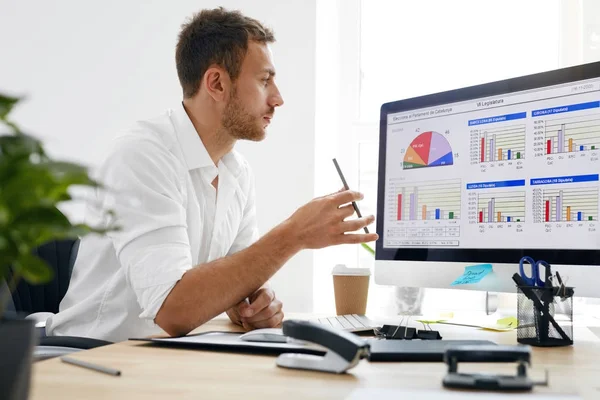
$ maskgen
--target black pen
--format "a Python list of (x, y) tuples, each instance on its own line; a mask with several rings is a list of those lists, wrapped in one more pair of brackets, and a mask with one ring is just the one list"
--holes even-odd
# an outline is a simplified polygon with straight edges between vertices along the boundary
[(83, 361), (64, 356), (61, 357), (61, 361), (74, 365), (86, 368), (107, 374), (115, 376), (121, 376), (121, 371), (111, 368), (98, 365)]
[[(349, 187), (347, 183), (336, 159), (337, 158), (333, 158), (332, 160), (338, 173), (346, 190), (349, 190)], [(363, 218), (362, 217), (361, 213), (355, 201), (352, 201), (352, 205), (356, 213), (359, 218)], [(364, 230), (366, 234), (370, 233), (367, 227), (365, 225)]]

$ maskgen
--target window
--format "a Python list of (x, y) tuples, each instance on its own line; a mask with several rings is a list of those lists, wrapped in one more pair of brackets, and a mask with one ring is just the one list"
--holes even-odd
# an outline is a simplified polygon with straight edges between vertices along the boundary
[[(424, 0), (417, 2), (390, 0), (349, 0), (317, 5), (317, 139), (316, 160), (327, 159), (326, 155), (338, 156), (350, 185), (365, 193), (365, 200), (360, 204), (363, 214), (376, 214), (378, 136), (379, 132), (379, 111), (381, 103), (559, 68), (565, 66), (600, 60), (600, 4), (591, 0), (576, 2), (565, 0), (494, 1), (458, 0), (450, 2), (442, 0)], [(333, 290), (329, 273), (334, 264), (342, 262), (355, 266), (372, 264), (365, 252), (357, 246), (339, 246), (315, 253), (315, 312), (333, 311)], [(317, 193), (322, 193), (336, 177), (332, 166), (324, 165), (316, 171), (333, 170), (316, 177)], [(376, 304), (368, 304), (372, 311), (389, 311), (391, 291), (381, 290), (383, 294)], [(438, 302), (441, 291), (431, 291), (426, 295), (432, 303)]]
[(426, 0), (415, 2), (384, 0), (361, 1), (360, 24), (361, 52), (360, 57), (361, 78), (360, 91), (360, 120), (366, 122), (379, 120), (379, 108), (382, 103), (491, 81), (553, 69), (559, 66), (559, 41), (560, 33), (558, 0), (521, 0), (487, 1), (464, 0), (454, 1)]

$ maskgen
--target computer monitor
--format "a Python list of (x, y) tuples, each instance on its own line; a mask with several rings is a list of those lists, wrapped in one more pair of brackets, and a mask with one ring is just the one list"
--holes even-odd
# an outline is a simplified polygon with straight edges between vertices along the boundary
[(463, 273), (466, 266), (484, 263), (492, 264), (494, 273), (476, 285), (461, 285), (456, 288), (516, 293), (512, 276), (518, 269), (519, 261), (524, 255), (551, 263), (579, 296), (600, 297), (600, 229), (599, 214), (600, 130), (600, 62), (547, 72), (387, 103), (381, 106), (378, 183), (375, 283), (411, 287), (450, 288), (453, 281)]

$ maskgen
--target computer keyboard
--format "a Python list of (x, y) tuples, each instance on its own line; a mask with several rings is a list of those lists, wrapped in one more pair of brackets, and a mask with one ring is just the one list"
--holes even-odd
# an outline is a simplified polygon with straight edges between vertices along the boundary
[(374, 328), (380, 328), (381, 326), (372, 321), (363, 315), (351, 314), (341, 315), (329, 317), (324, 317), (310, 320), (311, 322), (318, 323), (331, 327), (351, 332), (371, 331)]

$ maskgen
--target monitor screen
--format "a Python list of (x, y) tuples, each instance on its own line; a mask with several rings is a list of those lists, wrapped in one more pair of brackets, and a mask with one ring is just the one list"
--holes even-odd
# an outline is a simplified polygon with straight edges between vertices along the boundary
[(381, 110), (379, 167), (377, 260), (390, 260), (515, 262), (524, 254), (561, 264), (577, 264), (596, 265), (600, 263), (599, 189), (600, 155), (600, 63), (595, 63), (384, 104)]

